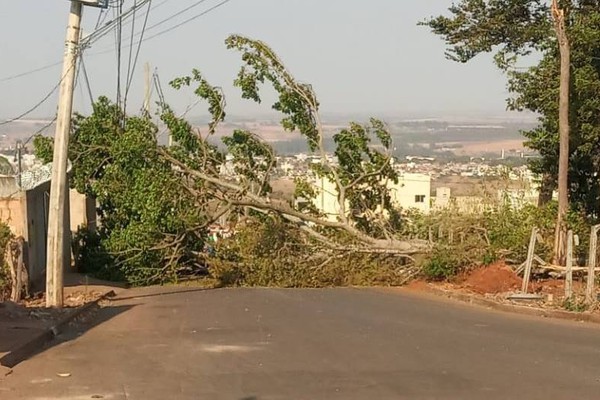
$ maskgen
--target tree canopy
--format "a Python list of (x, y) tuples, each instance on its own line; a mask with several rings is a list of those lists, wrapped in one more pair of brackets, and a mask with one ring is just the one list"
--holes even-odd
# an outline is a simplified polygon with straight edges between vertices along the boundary
[[(97, 236), (82, 235), (79, 241), (95, 243), (93, 254), (87, 254), (87, 267), (96, 261), (95, 269), (134, 284), (157, 283), (174, 280), (186, 271), (202, 268), (206, 260), (205, 246), (209, 241), (209, 227), (224, 218), (241, 228), (260, 221), (267, 236), (271, 229), (290, 229), (288, 246), (296, 246), (294, 259), (284, 258), (291, 265), (319, 265), (352, 253), (393, 256), (401, 260), (428, 247), (422, 242), (403, 239), (399, 227), (399, 211), (394, 209), (386, 182), (398, 180), (391, 163), (391, 136), (384, 122), (374, 119), (367, 124), (352, 123), (334, 136), (336, 163), (326, 154), (324, 132), (319, 111), (319, 103), (311, 85), (298, 81), (288, 70), (269, 46), (259, 41), (236, 35), (225, 40), (227, 47), (240, 52), (243, 64), (234, 83), (241, 91), (242, 97), (260, 103), (262, 86), (269, 84), (279, 96), (272, 107), (283, 115), (281, 125), (287, 131), (298, 131), (305, 140), (307, 149), (320, 156), (320, 162), (313, 167), (314, 175), (328, 179), (334, 184), (341, 209), (337, 221), (322, 219), (315, 212), (281, 200), (271, 199), (270, 181), (276, 164), (276, 155), (270, 145), (251, 131), (237, 130), (222, 139), (235, 171), (234, 178), (221, 173), (227, 161), (224, 153), (211, 141), (226, 115), (224, 95), (220, 88), (211, 84), (198, 69), (169, 83), (175, 90), (190, 90), (207, 103), (212, 119), (204, 132), (194, 127), (164, 102), (158, 103), (160, 123), (154, 122), (150, 115), (132, 116), (124, 115), (118, 105), (102, 97), (95, 103), (91, 116), (75, 116), (68, 155), (73, 165), (71, 186), (97, 199), (101, 228)], [(53, 152), (50, 138), (36, 137), (35, 143), (39, 156), (49, 161)], [(313, 188), (305, 181), (298, 183), (297, 193), (307, 197), (316, 195)], [(160, 146), (158, 139), (162, 135), (171, 135), (172, 146)]]
[[(539, 114), (539, 126), (535, 129), (523, 132), (527, 146), (539, 152), (541, 158), (531, 162), (532, 171), (550, 178), (545, 182), (556, 188), (558, 170), (559, 144), (558, 118), (559, 96), (560, 55), (553, 24), (550, 1), (542, 0), (462, 0), (449, 8), (449, 15), (434, 17), (422, 23), (444, 39), (448, 46), (446, 54), (449, 59), (460, 62), (466, 62), (483, 53), (492, 53), (497, 66), (507, 74), (510, 97), (506, 102), (510, 110), (527, 110)], [(600, 117), (599, 113), (600, 67), (600, 2), (596, 0), (563, 1), (558, 2), (566, 12), (566, 28), (571, 44), (570, 143), (569, 166), (569, 195), (574, 207), (597, 219), (600, 215), (600, 181), (596, 178), (600, 172), (599, 154), (600, 146)], [(520, 62), (534, 62), (533, 66), (523, 69)]]

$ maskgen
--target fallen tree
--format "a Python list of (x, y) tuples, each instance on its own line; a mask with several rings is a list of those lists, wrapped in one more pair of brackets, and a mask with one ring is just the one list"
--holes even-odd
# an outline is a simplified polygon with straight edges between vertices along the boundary
[[(98, 200), (101, 228), (98, 233), (82, 232), (77, 236), (79, 265), (113, 279), (123, 279), (138, 285), (172, 281), (189, 272), (205, 268), (208, 261), (205, 249), (210, 225), (224, 218), (241, 229), (249, 224), (264, 224), (277, 219), (279, 229), (289, 230), (302, 250), (290, 252), (294, 257), (273, 258), (290, 265), (301, 265), (308, 268), (330, 265), (354, 255), (362, 255), (368, 264), (379, 258), (395, 268), (409, 270), (414, 255), (428, 251), (429, 245), (426, 241), (404, 239), (401, 234), (404, 221), (391, 198), (388, 183), (399, 181), (391, 162), (392, 139), (384, 122), (374, 119), (367, 124), (352, 123), (334, 135), (335, 159), (326, 153), (324, 129), (315, 92), (310, 85), (296, 80), (276, 55), (265, 43), (240, 36), (230, 36), (226, 42), (227, 46), (240, 52), (243, 64), (235, 82), (245, 99), (261, 102), (260, 88), (268, 83), (278, 96), (272, 107), (284, 116), (280, 123), (286, 131), (299, 132), (306, 141), (308, 151), (318, 155), (320, 162), (312, 166), (312, 176), (334, 184), (339, 213), (335, 220), (324, 218), (315, 207), (307, 207), (271, 198), (270, 182), (276, 165), (276, 156), (269, 144), (250, 131), (237, 130), (222, 139), (234, 167), (233, 176), (222, 174), (228, 164), (224, 153), (215, 143), (216, 133), (226, 116), (225, 97), (221, 89), (210, 84), (198, 70), (172, 81), (171, 86), (179, 91), (190, 87), (200, 99), (206, 101), (212, 118), (205, 133), (195, 128), (181, 115), (177, 115), (164, 99), (158, 104), (163, 130), (147, 115), (128, 116), (106, 98), (99, 99), (90, 117), (76, 116), (69, 152), (73, 167), (72, 186)], [(310, 200), (316, 193), (309, 179), (297, 181), (296, 195)], [(47, 138), (38, 137), (35, 142), (39, 156), (49, 161), (52, 147)], [(172, 146), (160, 146), (158, 139), (163, 134), (170, 134)]]
[[(217, 161), (208, 142), (225, 115), (223, 94), (220, 89), (212, 86), (196, 71), (190, 76), (173, 80), (172, 87), (179, 88), (196, 84), (195, 93), (208, 101), (213, 120), (210, 124), (207, 136), (203, 137), (183, 120), (175, 116), (168, 106), (164, 105), (163, 119), (179, 147), (175, 150), (167, 148), (160, 148), (159, 153), (191, 181), (186, 187), (191, 194), (203, 199), (209, 191), (211, 199), (218, 199), (221, 203), (218, 208), (227, 210), (242, 207), (265, 213), (274, 213), (295, 224), (314, 239), (332, 249), (349, 250), (348, 244), (336, 242), (334, 236), (321, 233), (316, 227), (340, 231), (354, 239), (354, 251), (408, 255), (425, 251), (424, 242), (400, 240), (392, 225), (390, 216), (398, 213), (391, 201), (387, 181), (397, 182), (398, 177), (391, 164), (391, 136), (385, 125), (379, 120), (372, 119), (369, 125), (353, 124), (334, 135), (336, 163), (328, 157), (324, 145), (325, 134), (316, 95), (311, 86), (298, 81), (291, 75), (282, 62), (265, 43), (240, 36), (230, 36), (226, 42), (228, 47), (241, 51), (244, 63), (234, 84), (242, 90), (242, 98), (261, 102), (260, 85), (267, 83), (277, 92), (278, 100), (271, 106), (285, 116), (280, 123), (286, 131), (298, 131), (307, 141), (307, 148), (320, 156), (320, 163), (313, 167), (314, 176), (330, 180), (335, 186), (339, 213), (337, 221), (329, 221), (313, 213), (303, 212), (288, 205), (271, 201), (269, 182), (275, 163), (275, 155), (270, 146), (251, 132), (235, 131), (232, 137), (226, 137), (223, 141), (234, 158), (236, 171), (241, 178), (237, 183), (222, 177), (217, 168), (205, 168)], [(194, 188), (202, 182), (203, 192)], [(307, 197), (311, 194), (299, 193)]]

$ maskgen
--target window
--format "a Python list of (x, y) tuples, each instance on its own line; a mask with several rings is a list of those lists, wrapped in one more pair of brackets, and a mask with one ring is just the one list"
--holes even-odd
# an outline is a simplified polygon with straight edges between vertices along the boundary
[(423, 195), (415, 195), (415, 203), (424, 203), (425, 201), (425, 197), (427, 196)]

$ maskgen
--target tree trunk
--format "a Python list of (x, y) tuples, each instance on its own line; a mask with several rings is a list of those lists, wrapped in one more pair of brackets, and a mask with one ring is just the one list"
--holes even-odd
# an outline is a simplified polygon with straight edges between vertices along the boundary
[(558, 212), (555, 237), (554, 250), (554, 262), (559, 265), (565, 265), (566, 259), (566, 238), (567, 234), (566, 221), (566, 217), (569, 207), (568, 190), (569, 144), (570, 129), (569, 122), (570, 90), (570, 78), (571, 50), (566, 25), (565, 10), (559, 8), (557, 0), (553, 0), (552, 10), (560, 52), (560, 88), (559, 111), (559, 134), (560, 138), (559, 159), (558, 186)]
[(549, 174), (543, 174), (539, 192), (538, 205), (539, 207), (543, 207), (551, 201), (553, 196), (553, 192), (555, 188), (553, 177)]

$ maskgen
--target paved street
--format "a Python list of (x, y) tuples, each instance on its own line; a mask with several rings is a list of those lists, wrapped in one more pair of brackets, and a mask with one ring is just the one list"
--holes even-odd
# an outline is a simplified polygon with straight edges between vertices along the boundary
[(12, 374), (0, 382), (0, 399), (116, 399), (120, 400), (217, 399), (249, 400), (296, 399), (598, 399), (600, 395), (600, 328), (583, 324), (548, 321), (504, 314), (423, 297), (397, 290), (330, 289), (318, 290), (224, 289), (149, 296), (115, 301), (64, 336), (63, 341), (16, 367)]

